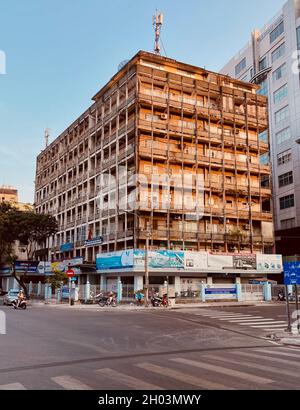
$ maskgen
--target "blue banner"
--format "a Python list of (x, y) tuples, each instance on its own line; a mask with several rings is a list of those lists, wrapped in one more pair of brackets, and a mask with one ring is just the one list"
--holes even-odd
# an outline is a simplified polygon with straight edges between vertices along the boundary
[(133, 262), (133, 250), (130, 250), (126, 251), (121, 251), (101, 254), (97, 254), (96, 265), (97, 270), (123, 269), (132, 268), (133, 268), (134, 263)]
[(65, 252), (73, 250), (74, 245), (72, 244), (74, 243), (65, 243), (60, 246), (60, 250), (61, 252)]
[(16, 261), (14, 264), (16, 273), (23, 273), (34, 274), (38, 273), (38, 268), (39, 262), (20, 261)]
[(300, 261), (296, 262), (288, 262), (284, 263), (284, 281), (285, 285), (300, 285)]

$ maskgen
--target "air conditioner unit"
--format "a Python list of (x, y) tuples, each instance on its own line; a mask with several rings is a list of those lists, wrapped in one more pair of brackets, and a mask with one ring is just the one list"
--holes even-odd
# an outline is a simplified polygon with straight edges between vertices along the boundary
[(246, 230), (250, 230), (250, 224), (246, 224), (245, 226), (244, 224), (244, 229)]
[(168, 118), (167, 114), (161, 114), (160, 117), (162, 120), (167, 120)]

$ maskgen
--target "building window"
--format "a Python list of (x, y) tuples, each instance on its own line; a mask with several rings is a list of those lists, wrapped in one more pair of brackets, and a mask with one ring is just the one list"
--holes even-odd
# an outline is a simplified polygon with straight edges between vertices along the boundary
[(281, 220), (281, 229), (283, 230), (287, 229), (291, 229), (295, 227), (295, 218), (289, 218), (291, 219), (287, 219)]
[(264, 96), (268, 96), (268, 83), (266, 78), (264, 81), (263, 81), (259, 84), (261, 88), (257, 91), (257, 94)]
[(287, 71), (287, 66), (285, 62), (284, 64), (283, 64), (273, 72), (272, 77), (273, 75), (273, 82), (275, 82), (279, 80), (285, 76)]
[(278, 166), (283, 165), (291, 161), (292, 157), (292, 154), (290, 149), (278, 154), (277, 156), (277, 160)]
[(242, 59), (244, 60), (241, 60), (239, 64), (236, 65), (235, 70), (235, 75), (238, 76), (246, 67), (246, 58), (246, 57)]
[(274, 103), (276, 104), (283, 100), (288, 94), (288, 87), (286, 83), (285, 85), (280, 88), (276, 91), (274, 93)]
[(270, 162), (270, 158), (269, 153), (266, 153), (260, 156), (260, 164), (263, 165), (268, 165)]
[(268, 131), (267, 130), (259, 134), (259, 140), (267, 144), (269, 143)]
[(266, 69), (268, 65), (267, 61), (267, 57), (265, 56), (261, 61), (260, 59), (259, 66), (259, 71), (265, 70)]
[(284, 22), (282, 21), (270, 34), (270, 43), (273, 43), (284, 31)]
[(295, 206), (294, 195), (293, 193), (292, 195), (290, 195), (280, 198), (280, 210), (282, 210), (294, 207)]
[(286, 186), (287, 186), (293, 183), (293, 172), (291, 171), (289, 172), (279, 176), (278, 178), (279, 188)]
[(285, 52), (285, 43), (283, 43), (272, 52), (271, 57), (272, 63), (273, 63), (283, 56), (284, 56)]
[(276, 134), (276, 138), (277, 144), (280, 144), (290, 139), (291, 137), (291, 132), (289, 127), (282, 130)]
[(275, 123), (278, 124), (283, 121), (287, 119), (289, 116), (289, 107), (287, 106), (283, 108), (275, 113)]

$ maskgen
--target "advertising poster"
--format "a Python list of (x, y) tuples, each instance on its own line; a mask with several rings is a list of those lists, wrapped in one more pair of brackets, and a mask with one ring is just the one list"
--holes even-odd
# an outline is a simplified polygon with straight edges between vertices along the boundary
[(282, 257), (281, 255), (257, 254), (257, 270), (261, 272), (274, 272), (274, 271), (278, 272), (278, 271), (282, 272), (283, 270), (283, 264)]
[(200, 269), (204, 270), (207, 269), (208, 264), (207, 257), (207, 253), (205, 252), (184, 252), (185, 256), (185, 268), (188, 269)]
[[(184, 269), (184, 251), (175, 251), (163, 250), (161, 251), (148, 251), (148, 264), (150, 269)], [(143, 269), (145, 264), (145, 250), (134, 250), (134, 267), (139, 269)]]
[(126, 250), (128, 251), (123, 251), (113, 252), (102, 254), (98, 254), (96, 260), (96, 266), (97, 270), (123, 269), (133, 268), (134, 262), (133, 254), (133, 250)]

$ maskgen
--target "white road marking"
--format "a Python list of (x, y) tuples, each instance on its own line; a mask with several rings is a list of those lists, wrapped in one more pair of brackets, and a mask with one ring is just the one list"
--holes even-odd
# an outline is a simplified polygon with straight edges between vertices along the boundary
[(10, 383), (12, 384), (0, 385), (0, 390), (28, 390), (20, 383)]
[(211, 317), (214, 319), (218, 319), (223, 321), (227, 321), (231, 319), (237, 319), (250, 318), (253, 316), (249, 315), (242, 315), (244, 316), (240, 316), (238, 317), (234, 316), (218, 317)]
[(274, 380), (257, 376), (247, 373), (222, 367), (201, 362), (194, 362), (196, 361), (180, 358), (174, 358), (169, 360), (183, 364), (200, 368), (214, 372), (241, 379), (255, 383), (260, 384), (269, 384), (274, 382)]
[(226, 386), (218, 383), (208, 381), (208, 380), (197, 377), (184, 373), (174, 370), (165, 366), (163, 367), (159, 366), (149, 363), (141, 363), (134, 365), (140, 368), (160, 375), (160, 376), (172, 378), (181, 382), (185, 383), (204, 389), (210, 389), (214, 390), (216, 389), (220, 390), (229, 389)]
[(214, 360), (220, 361), (231, 364), (230, 363), (260, 370), (276, 374), (282, 375), (282, 374), (293, 377), (297, 377), (300, 378), (300, 373), (297, 371), (292, 371), (284, 369), (281, 369), (275, 368), (271, 366), (262, 365), (257, 363), (241, 361), (234, 360), (217, 356), (209, 355), (205, 355), (205, 358), (208, 358)]
[(274, 349), (274, 351), (258, 349), (255, 349), (255, 351), (260, 352), (267, 353), (275, 355), (283, 356), (292, 357), (300, 359), (300, 351), (299, 354), (295, 354), (284, 352), (278, 351)]
[(255, 358), (262, 360), (268, 361), (281, 363), (286, 365), (287, 366), (291, 366), (300, 367), (300, 363), (299, 362), (291, 361), (286, 359), (282, 359), (275, 357), (266, 356), (252, 353), (244, 352), (228, 352), (231, 354), (238, 355), (246, 357)]
[(164, 390), (164, 389), (160, 387), (141, 380), (120, 372), (114, 370), (109, 368), (106, 368), (102, 369), (98, 369), (94, 372), (100, 373), (98, 374), (109, 378), (113, 380), (115, 380), (133, 389), (138, 390)]
[(279, 328), (277, 327), (282, 328), (285, 324), (285, 322), (283, 322), (280, 324), (279, 324), (280, 322), (275, 322), (272, 324), (268, 323), (264, 324), (262, 324), (254, 326), (251, 325), (251, 327), (256, 328)]
[(275, 319), (265, 319), (262, 317), (253, 317), (255, 318), (237, 319), (231, 320), (228, 322), (233, 323), (241, 323), (248, 322), (257, 321), (260, 322), (258, 321), (273, 320)]
[(69, 376), (65, 375), (65, 376), (52, 377), (51, 380), (55, 382), (57, 384), (63, 387), (64, 389), (69, 390), (92, 390), (92, 388), (90, 387), (78, 380)]

